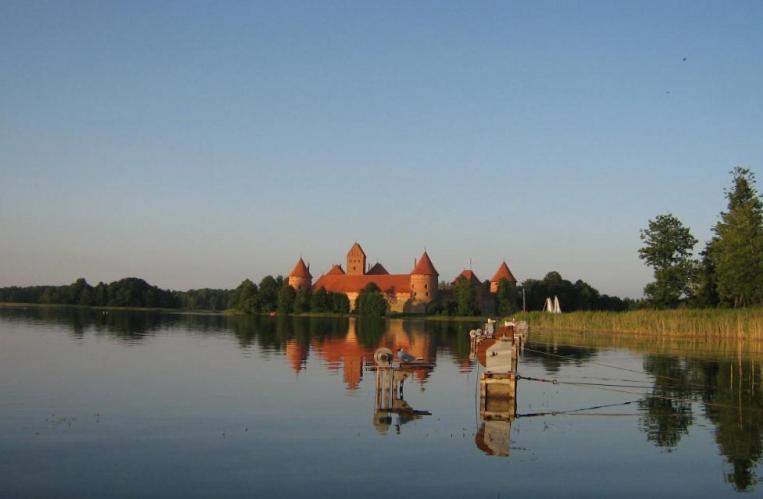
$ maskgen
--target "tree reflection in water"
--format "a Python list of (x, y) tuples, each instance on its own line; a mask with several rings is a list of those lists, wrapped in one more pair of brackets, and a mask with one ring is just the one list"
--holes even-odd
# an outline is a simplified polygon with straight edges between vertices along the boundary
[(640, 404), (645, 411), (642, 423), (648, 439), (658, 446), (670, 449), (675, 448), (694, 422), (692, 408), (698, 405), (706, 416), (715, 426), (715, 439), (730, 468), (724, 477), (739, 491), (748, 491), (758, 481), (754, 470), (763, 453), (763, 396), (760, 383), (760, 368), (753, 361), (733, 360), (700, 360), (694, 359), (680, 360), (675, 357), (647, 355), (644, 360), (644, 370), (656, 378), (651, 392)]

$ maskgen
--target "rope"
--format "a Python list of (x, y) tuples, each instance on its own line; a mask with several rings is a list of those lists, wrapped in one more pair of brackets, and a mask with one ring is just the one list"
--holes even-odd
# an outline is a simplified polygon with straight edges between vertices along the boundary
[[(597, 365), (603, 367), (639, 374), (644, 374), (644, 372), (636, 370), (589, 360), (585, 360), (586, 364)], [(541, 350), (537, 350), (526, 347), (526, 350), (534, 353), (567, 360), (575, 361), (579, 360), (574, 357), (561, 355), (543, 351)], [(652, 375), (654, 378), (668, 380), (683, 383), (682, 379), (661, 375)], [(687, 388), (702, 389), (707, 388), (707, 385), (686, 384)]]
[(543, 382), (557, 384), (587, 386), (613, 387), (628, 388), (638, 388), (649, 389), (653, 386), (625, 385), (616, 384), (598, 383), (584, 382), (564, 381), (560, 381), (556, 379), (551, 379), (537, 378), (525, 376), (517, 375), (517, 379), (523, 379), (533, 381)]
[(556, 411), (541, 412), (535, 413), (517, 414), (515, 418), (524, 418), (546, 416), (571, 415), (576, 413), (604, 408), (616, 407), (633, 404), (639, 401), (640, 400), (634, 400), (621, 403), (617, 403), (593, 406), (575, 409)]
[[(615, 388), (619, 385), (609, 385), (567, 382), (562, 382), (552, 379), (525, 377), (517, 375), (517, 379), (523, 379), (533, 381), (543, 382), (555, 384), (562, 384), (584, 388), (599, 389), (601, 390), (632, 395), (648, 396), (654, 398), (678, 402), (685, 402), (688, 400), (682, 398), (655, 394), (647, 394)], [(737, 410), (742, 410), (737, 405), (723, 404), (707, 401), (702, 401), (707, 407), (727, 408)], [(748, 406), (747, 409), (752, 411), (763, 412), (763, 408)], [(644, 388), (642, 387), (632, 386), (632, 388)]]

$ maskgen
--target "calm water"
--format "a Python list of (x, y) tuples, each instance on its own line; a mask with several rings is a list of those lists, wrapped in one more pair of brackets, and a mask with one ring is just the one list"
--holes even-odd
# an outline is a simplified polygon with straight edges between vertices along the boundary
[[(484, 423), (475, 396), (480, 362), (470, 359), (467, 331), (475, 325), (416, 321), (389, 321), (381, 325), (356, 323), (347, 319), (231, 318), (216, 316), (23, 308), (0, 308), (0, 496), (5, 497), (192, 497), (259, 496), (391, 497), (403, 493), (420, 497), (621, 496), (721, 497), (763, 490), (757, 483), (763, 443), (763, 396), (759, 358), (741, 351), (725, 355), (640, 343), (620, 346), (585, 335), (532, 335), (518, 363), (522, 376), (590, 384), (555, 384), (520, 379), (516, 395), (516, 419)], [(405, 383), (404, 399), (419, 415), (376, 413), (375, 372), (364, 369), (379, 345), (403, 348), (435, 365), (432, 369), (416, 371)]]

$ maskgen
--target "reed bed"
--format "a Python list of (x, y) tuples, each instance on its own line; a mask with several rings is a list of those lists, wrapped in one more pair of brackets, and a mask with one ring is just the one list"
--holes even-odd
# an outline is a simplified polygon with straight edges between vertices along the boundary
[(691, 338), (705, 340), (713, 339), (726, 340), (732, 339), (763, 343), (763, 307), (741, 309), (690, 309), (668, 310), (642, 310), (623, 312), (577, 312), (558, 314), (535, 312), (517, 315), (517, 319), (525, 319), (533, 328), (573, 331), (657, 335), (661, 337)]

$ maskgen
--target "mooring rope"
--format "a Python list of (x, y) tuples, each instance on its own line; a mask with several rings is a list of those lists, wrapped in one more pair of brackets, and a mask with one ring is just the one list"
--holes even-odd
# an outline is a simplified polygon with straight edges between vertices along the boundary
[[(584, 363), (638, 374), (649, 374), (642, 371), (636, 370), (595, 361), (587, 360)], [(652, 377), (676, 382), (684, 384), (685, 388), (702, 389), (707, 388), (707, 385), (687, 384), (682, 379), (661, 375), (650, 375)], [(572, 361), (582, 360), (574, 357), (561, 355), (525, 347), (527, 351), (540, 354)]]
[(523, 379), (533, 381), (545, 382), (555, 384), (590, 386), (610, 387), (629, 388), (640, 388), (649, 389), (653, 388), (652, 385), (645, 386), (633, 385), (626, 385), (602, 383), (583, 382), (567, 381), (560, 381), (556, 379), (551, 379), (537, 378), (526, 376), (522, 376), (518, 374), (516, 379)]
[[(618, 385), (593, 384), (585, 383), (565, 382), (554, 379), (550, 379), (527, 377), (517, 375), (517, 379), (523, 379), (533, 381), (555, 384), (561, 384), (575, 386), (582, 388), (598, 389), (618, 393), (633, 395), (638, 395), (644, 397), (648, 396), (652, 398), (677, 402), (692, 402), (692, 400), (688, 400), (684, 398), (663, 395), (652, 393), (642, 393), (618, 389)], [(708, 401), (702, 401), (707, 407), (728, 408), (736, 410), (742, 410), (738, 405), (724, 404)], [(748, 404), (747, 409), (752, 411), (763, 412), (763, 408), (750, 406)], [(644, 388), (634, 386), (633, 388)]]
[(571, 415), (575, 413), (579, 413), (585, 411), (595, 410), (605, 408), (616, 407), (633, 404), (639, 401), (639, 400), (635, 400), (619, 403), (607, 404), (574, 409), (554, 411), (520, 414), (515, 415), (518, 418), (524, 418), (546, 416)]

